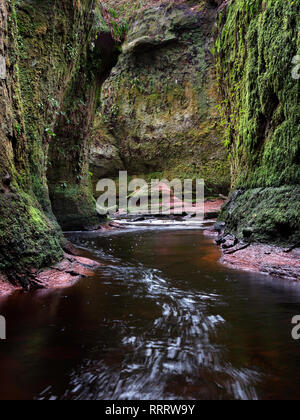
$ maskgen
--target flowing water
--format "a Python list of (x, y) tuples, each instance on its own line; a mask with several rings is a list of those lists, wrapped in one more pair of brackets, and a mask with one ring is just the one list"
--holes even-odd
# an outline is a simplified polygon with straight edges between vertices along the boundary
[(300, 289), (297, 283), (281, 281), (262, 275), (230, 270), (219, 263), (219, 249), (198, 230), (153, 229), (133, 230), (103, 234), (91, 233), (68, 234), (69, 238), (82, 248), (82, 255), (100, 261), (102, 265), (92, 278), (84, 279), (69, 289), (28, 293), (19, 292), (0, 301), (0, 314), (6, 316), (8, 340), (0, 342), (0, 399), (276, 399), (300, 399), (300, 343), (291, 338), (291, 317), (300, 314)]

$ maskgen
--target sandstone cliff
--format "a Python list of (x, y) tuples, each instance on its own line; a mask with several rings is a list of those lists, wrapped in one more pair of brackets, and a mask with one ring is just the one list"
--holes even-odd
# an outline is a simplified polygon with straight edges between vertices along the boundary
[(242, 238), (257, 241), (296, 245), (300, 242), (300, 80), (293, 76), (294, 58), (300, 51), (299, 27), (300, 23), (300, 2), (287, 2), (283, 0), (262, 1), (256, 0), (249, 2), (236, 0), (230, 2), (219, 16), (215, 52), (220, 93), (220, 103), (226, 143), (231, 153), (232, 173), (232, 187), (236, 190), (225, 207), (222, 216), (227, 225), (227, 229)]
[(164, 4), (150, 7), (138, 14), (132, 23), (117, 64), (103, 86), (101, 97), (102, 106), (96, 121), (91, 157), (92, 171), (95, 177), (106, 175), (114, 176), (120, 167), (127, 169), (131, 175), (152, 174), (173, 178), (205, 178), (208, 193), (227, 192), (230, 181), (230, 175), (227, 153), (223, 144), (223, 133), (219, 126), (216, 96), (216, 86), (213, 56), (211, 52), (213, 45), (213, 29), (218, 7), (202, 2), (186, 3), (178, 5), (168, 2)]
[[(39, 268), (50, 265), (63, 257), (62, 245), (64, 241), (60, 228), (52, 211), (48, 188), (47, 169), (50, 178), (54, 210), (63, 227), (65, 223), (64, 214), (68, 196), (72, 195), (73, 206), (78, 206), (66, 222), (67, 226), (99, 223), (89, 185), (87, 140), (90, 121), (93, 117), (94, 96), (106, 73), (109, 59), (103, 60), (103, 31), (108, 38), (104, 46), (110, 45), (113, 56), (113, 47), (110, 33), (94, 0), (77, 1), (69, 0), (48, 0), (8, 1), (0, 0), (0, 55), (1, 59), (0, 86), (0, 270), (5, 271), (13, 281), (20, 281), (23, 286), (27, 286), (26, 274), (33, 268)], [(71, 130), (76, 133), (71, 146), (66, 147), (64, 142)], [(76, 109), (82, 99), (87, 98), (86, 110)], [(66, 167), (62, 176), (60, 169), (61, 159)], [(63, 129), (62, 120), (67, 120)], [(61, 195), (57, 193), (59, 183)], [(74, 107), (70, 110), (70, 101)], [(60, 150), (63, 158), (59, 157)]]

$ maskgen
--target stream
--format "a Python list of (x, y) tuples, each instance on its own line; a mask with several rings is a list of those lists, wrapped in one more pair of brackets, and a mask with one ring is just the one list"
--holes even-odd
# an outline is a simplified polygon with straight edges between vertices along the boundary
[(211, 239), (205, 237), (200, 229), (156, 228), (131, 229), (104, 233), (70, 233), (66, 236), (81, 248), (81, 255), (99, 261), (102, 265), (93, 277), (81, 280), (69, 289), (42, 290), (31, 293), (19, 292), (0, 300), (0, 314), (5, 316), (7, 321), (7, 340), (0, 342), (0, 399), (74, 400), (79, 399), (193, 400), (212, 399), (299, 399), (300, 375), (300, 342), (291, 339), (292, 317), (300, 313), (300, 286), (294, 282), (279, 280), (268, 276), (229, 269), (219, 263), (220, 252)]

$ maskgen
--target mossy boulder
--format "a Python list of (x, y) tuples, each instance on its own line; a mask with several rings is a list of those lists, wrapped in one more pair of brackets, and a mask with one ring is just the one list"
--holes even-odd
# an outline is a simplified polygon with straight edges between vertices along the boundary
[(226, 222), (226, 230), (236, 235), (241, 240), (252, 241), (264, 243), (274, 243), (285, 246), (294, 245), (300, 245), (300, 186), (284, 186), (275, 188), (260, 188), (244, 190), (237, 190), (231, 197), (222, 210), (221, 219)]
[(55, 220), (51, 220), (47, 217), (38, 203), (32, 196), (13, 188), (10, 192), (0, 194), (0, 206), (1, 210), (0, 225), (0, 270), (9, 274), (11, 279), (14, 279), (15, 274), (23, 273), (25, 276), (33, 267), (38, 268), (51, 265), (63, 258), (63, 252), (61, 247), (63, 242), (63, 238), (60, 229)]

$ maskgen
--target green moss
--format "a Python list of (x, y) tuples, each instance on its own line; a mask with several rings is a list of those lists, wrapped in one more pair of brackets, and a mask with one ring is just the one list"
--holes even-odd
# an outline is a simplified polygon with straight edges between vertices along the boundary
[(96, 211), (96, 202), (91, 193), (91, 188), (89, 184), (85, 187), (82, 185), (75, 185), (73, 184), (69, 185), (65, 184), (65, 186), (58, 186), (52, 189), (50, 195), (53, 205), (53, 210), (60, 225), (65, 230), (73, 231), (74, 230), (90, 229), (99, 228), (101, 220)]
[(96, 107), (98, 103), (102, 84), (107, 74), (115, 63), (119, 54), (116, 43), (108, 36), (109, 47), (102, 44), (100, 38), (95, 39), (95, 45), (91, 49), (91, 42), (87, 43), (85, 49), (83, 49), (78, 70), (71, 79), (63, 101), (60, 107), (60, 113), (54, 128), (55, 135), (52, 139), (49, 150), (49, 157), (50, 163), (47, 174), (51, 199), (53, 210), (60, 224), (64, 230), (76, 230), (99, 225), (99, 218), (96, 211), (96, 205), (92, 193), (89, 165), (89, 152)]
[(300, 180), (299, 154), (300, 150), (300, 103), (299, 99), (300, 81), (292, 78), (292, 59), (299, 51), (300, 6), (298, 2), (279, 0), (255, 0), (248, 2), (237, 0), (232, 2), (220, 17), (216, 52), (219, 86), (222, 99), (223, 122), (227, 129), (227, 138), (226, 143), (229, 147), (232, 155), (234, 186), (245, 188), (266, 187), (298, 184)]
[[(106, 132), (115, 139), (114, 143), (118, 148), (121, 161), (130, 174), (146, 174), (158, 171), (179, 178), (190, 177), (195, 178), (204, 177), (208, 188), (214, 192), (228, 192), (230, 183), (230, 170), (226, 151), (222, 143), (223, 133), (217, 127), (216, 99), (215, 84), (212, 61), (207, 53), (208, 35), (212, 30), (214, 19), (214, 10), (211, 16), (203, 16), (191, 11), (186, 5), (178, 6), (164, 4), (158, 8), (149, 8), (133, 23), (117, 65), (103, 87), (99, 114), (102, 118), (103, 127), (99, 134)], [(205, 23), (200, 25), (201, 17)], [(95, 137), (95, 145), (99, 142)]]
[(60, 111), (60, 99), (73, 75), (78, 69), (83, 48), (88, 43), (89, 31), (93, 23), (90, 12), (93, 2), (88, 0), (85, 4), (70, 5), (69, 0), (65, 0), (54, 5), (52, 1), (27, 3), (22, 5), (16, 4), (17, 33), (16, 37), (19, 54), (19, 64), (18, 62), (22, 102), (29, 152), (32, 180), (34, 192), (45, 211), (49, 212), (50, 206), (47, 189), (45, 173), (47, 158), (47, 148), (45, 144), (51, 139), (46, 130), (51, 133)]
[(228, 203), (223, 207), (220, 219), (226, 222), (226, 231), (235, 233), (239, 239), (250, 239), (254, 241), (265, 243), (275, 243), (279, 245), (283, 245), (300, 244), (300, 186), (285, 186), (277, 188), (261, 188), (246, 190), (247, 191), (240, 190), (233, 194)]
[(31, 206), (30, 208), (29, 206), (30, 222), (31, 224), (37, 228), (35, 229), (44, 229), (46, 226), (46, 224), (43, 218), (41, 211)]
[[(33, 0), (29, 2), (11, 0), (2, 6), (8, 10), (8, 29), (9, 37), (4, 37), (7, 65), (7, 77), (4, 88), (5, 95), (1, 98), (0, 117), (1, 121), (0, 130), (0, 269), (5, 270), (13, 282), (21, 274), (22, 279), (32, 269), (46, 267), (63, 258), (62, 246), (64, 242), (61, 230), (52, 212), (48, 193), (47, 168), (52, 163), (48, 161), (48, 151), (57, 121), (62, 117), (62, 104), (69, 92), (70, 86), (81, 68), (82, 60), (86, 60), (86, 52), (90, 45), (91, 39), (96, 36), (93, 9), (95, 4), (94, 0), (79, 1), (67, 0), (56, 1), (50, 0)], [(83, 177), (84, 187), (77, 194), (85, 193), (89, 198), (89, 206), (94, 206), (93, 198), (90, 192), (90, 182)], [(88, 173), (88, 160), (86, 153), (81, 156), (80, 167), (82, 171), (75, 176)], [(2, 180), (7, 174), (11, 177), (9, 185), (2, 184)], [(95, 63), (91, 54), (90, 68), (94, 68)], [(72, 161), (71, 153), (64, 159)], [(23, 286), (28, 286), (28, 280), (24, 281)], [(82, 207), (84, 207), (84, 195), (82, 195)], [(70, 178), (74, 176), (72, 170)]]
[(217, 74), (220, 94), (222, 125), (226, 133), (225, 142), (231, 153), (233, 187), (242, 190), (234, 193), (222, 213), (222, 219), (226, 221), (228, 231), (234, 232), (241, 240), (244, 234), (249, 235), (255, 241), (283, 244), (298, 244), (300, 237), (299, 209), (300, 160), (300, 81), (292, 78), (292, 58), (299, 53), (300, 3), (295, 1), (275, 0), (255, 0), (247, 2), (237, 0), (231, 2), (219, 18), (216, 45)]
[(32, 268), (38, 268), (45, 267), (60, 260), (64, 256), (61, 247), (64, 241), (59, 228), (56, 222), (51, 222), (43, 213), (36, 202), (29, 196), (19, 191), (19, 194), (0, 194), (0, 206), (1, 210), (0, 227), (0, 261), (2, 270), (6, 270), (8, 274), (21, 273), (25, 274)]

